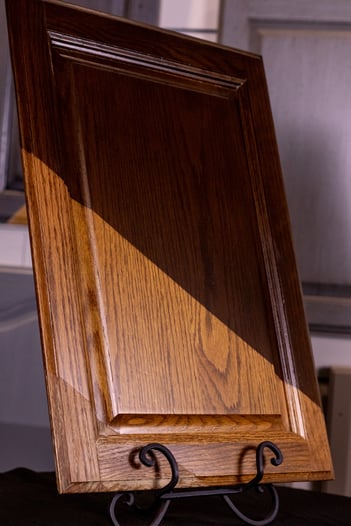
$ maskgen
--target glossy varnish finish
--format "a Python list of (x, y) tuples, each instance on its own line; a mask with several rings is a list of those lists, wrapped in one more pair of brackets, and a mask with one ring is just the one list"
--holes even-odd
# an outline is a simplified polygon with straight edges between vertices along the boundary
[(180, 486), (203, 486), (241, 482), (255, 474), (254, 446), (266, 439), (276, 442), (286, 458), (280, 467), (267, 466), (266, 481), (328, 478), (331, 474), (329, 451), (317, 389), (292, 248), (288, 218), (262, 63), (259, 57), (57, 3), (28, 0), (7, 1), (9, 29), (19, 111), (27, 200), (59, 489), (64, 492), (151, 488), (168, 482), (169, 471), (160, 458), (159, 472), (138, 465), (136, 451), (148, 442), (164, 442), (180, 463)]

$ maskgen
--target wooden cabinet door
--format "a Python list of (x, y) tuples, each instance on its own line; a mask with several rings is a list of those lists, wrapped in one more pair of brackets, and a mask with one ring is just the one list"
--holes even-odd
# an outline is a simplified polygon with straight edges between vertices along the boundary
[(260, 57), (60, 3), (35, 0), (10, 0), (6, 4), (18, 103), (27, 198), (48, 395), (60, 492), (71, 492), (153, 488), (169, 481), (169, 467), (160, 459), (157, 469), (141, 466), (136, 455), (143, 445), (156, 442), (166, 445), (179, 462), (180, 475), (179, 487), (231, 484), (250, 479), (255, 472), (255, 448), (262, 440), (271, 440), (281, 449), (285, 460), (278, 468), (267, 463), (265, 481), (330, 478), (332, 470), (292, 247), (289, 222), (262, 63)]

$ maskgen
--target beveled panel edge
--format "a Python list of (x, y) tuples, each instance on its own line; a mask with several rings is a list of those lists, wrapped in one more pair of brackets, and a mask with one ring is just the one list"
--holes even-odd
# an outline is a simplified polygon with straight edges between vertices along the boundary
[[(255, 130), (251, 117), (241, 119), (244, 133), (245, 150), (247, 155), (248, 171), (251, 182), (255, 207), (263, 260), (267, 287), (270, 299), (270, 311), (274, 321), (275, 337), (281, 365), (285, 392), (287, 398), (289, 411), (289, 420), (291, 432), (303, 437), (306, 435), (304, 422), (302, 417), (303, 413), (298, 390), (298, 376), (290, 339), (287, 315), (284, 306), (284, 296), (281, 284), (274, 246), (274, 239), (270, 223), (258, 152), (256, 144), (257, 139)], [(240, 93), (239, 100), (239, 106), (242, 113), (250, 111), (250, 92), (244, 88)]]
[(113, 436), (116, 434), (121, 435), (158, 434), (172, 435), (176, 434), (183, 435), (192, 435), (196, 433), (197, 437), (210, 434), (213, 435), (212, 441), (217, 440), (215, 433), (234, 435), (238, 431), (240, 426), (240, 432), (249, 433), (257, 429), (272, 431), (284, 431), (281, 416), (272, 414), (266, 415), (239, 415), (235, 414), (221, 415), (162, 415), (150, 414), (146, 415), (138, 414), (119, 414), (106, 428), (107, 435)]
[[(84, 62), (78, 55), (85, 55), (96, 64), (98, 60), (110, 60), (125, 67), (128, 65), (140, 66), (146, 69), (152, 69), (153, 73), (157, 72), (175, 75), (179, 74), (191, 80), (212, 85), (227, 91), (231, 92), (240, 88), (247, 80), (239, 77), (216, 73), (189, 65), (185, 65), (178, 62), (167, 60), (133, 51), (116, 46), (109, 45), (99, 42), (81, 38), (49, 30), (48, 33), (52, 47), (59, 52), (62, 56)], [(177, 85), (175, 79), (173, 84)], [(102, 66), (101, 62), (97, 63)]]

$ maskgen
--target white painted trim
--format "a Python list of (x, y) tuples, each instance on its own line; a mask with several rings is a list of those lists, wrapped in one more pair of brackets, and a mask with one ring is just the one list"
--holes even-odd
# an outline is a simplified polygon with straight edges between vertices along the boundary
[(0, 267), (5, 267), (9, 269), (15, 268), (20, 269), (32, 269), (32, 264), (30, 250), (29, 234), (27, 226), (23, 225), (0, 224)]

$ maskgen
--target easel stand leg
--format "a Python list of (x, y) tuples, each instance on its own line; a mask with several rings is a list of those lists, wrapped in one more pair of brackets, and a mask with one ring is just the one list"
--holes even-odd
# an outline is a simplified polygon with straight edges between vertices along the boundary
[[(191, 497), (212, 496), (221, 496), (226, 504), (236, 517), (240, 519), (245, 524), (253, 526), (265, 526), (271, 523), (277, 516), (279, 509), (279, 498), (276, 490), (273, 485), (269, 484), (265, 485), (259, 485), (264, 475), (264, 451), (267, 447), (274, 455), (270, 462), (275, 466), (280, 465), (283, 460), (283, 456), (279, 448), (273, 443), (268, 441), (264, 441), (257, 446), (256, 453), (256, 475), (251, 481), (246, 484), (231, 487), (215, 488), (209, 488), (194, 490), (179, 490), (175, 489), (179, 479), (179, 474), (178, 465), (175, 458), (171, 452), (166, 446), (156, 443), (151, 443), (145, 446), (140, 450), (139, 457), (141, 463), (149, 468), (155, 466), (155, 457), (153, 453), (157, 451), (164, 455), (169, 463), (172, 475), (169, 483), (163, 488), (154, 492), (155, 500), (152, 509), (154, 509), (153, 515), (149, 526), (159, 526), (161, 523), (172, 501), (176, 499), (182, 499)], [(237, 507), (232, 498), (235, 495), (241, 494), (253, 488), (262, 493), (265, 490), (269, 492), (271, 500), (271, 507), (265, 518), (256, 520), (251, 518), (245, 514)], [(114, 526), (122, 526), (118, 521), (116, 517), (117, 504), (126, 504), (129, 506), (136, 506), (136, 493), (129, 492), (115, 494), (111, 502), (109, 511), (111, 521)]]

